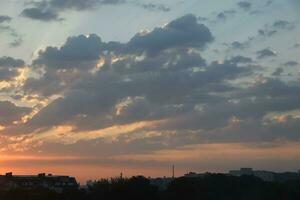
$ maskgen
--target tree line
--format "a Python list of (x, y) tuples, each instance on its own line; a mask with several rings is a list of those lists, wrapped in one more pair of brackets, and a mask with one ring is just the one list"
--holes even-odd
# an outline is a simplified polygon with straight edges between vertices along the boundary
[(0, 191), (0, 199), (7, 200), (123, 200), (183, 200), (268, 200), (300, 200), (300, 180), (296, 180), (281, 182), (266, 182), (253, 176), (249, 176), (235, 177), (222, 174), (211, 174), (202, 177), (192, 178), (183, 177), (175, 179), (168, 184), (166, 188), (161, 188), (152, 184), (150, 180), (142, 176), (138, 176), (127, 178), (101, 179), (90, 185), (85, 189), (69, 189), (59, 193), (43, 188), (37, 188), (29, 190), (18, 188), (8, 191)]

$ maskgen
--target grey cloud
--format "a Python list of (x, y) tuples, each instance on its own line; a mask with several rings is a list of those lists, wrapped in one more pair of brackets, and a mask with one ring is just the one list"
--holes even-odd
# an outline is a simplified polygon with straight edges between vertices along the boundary
[[(206, 61), (202, 58), (198, 52), (189, 52), (185, 49), (173, 49), (173, 50), (165, 52), (158, 54), (154, 57), (146, 57), (140, 61), (136, 61), (136, 57), (131, 57), (119, 61), (110, 66), (113, 70), (119, 73), (130, 74), (130, 73), (147, 72), (155, 71), (157, 70), (163, 72), (188, 69), (194, 67), (206, 67)], [(179, 57), (180, 54), (180, 59)]]
[(45, 72), (41, 78), (28, 78), (24, 84), (23, 88), (22, 88), (25, 93), (30, 94), (38, 94), (41, 96), (45, 97), (49, 97), (55, 94), (62, 94), (64, 90), (71, 87), (74, 84), (78, 81), (85, 77), (83, 73), (75, 72), (77, 71), (72, 69), (64, 70), (47, 69), (47, 71)]
[(220, 20), (225, 20), (229, 17), (233, 17), (236, 13), (236, 11), (234, 10), (226, 10), (221, 12), (217, 15), (217, 19)]
[(20, 120), (22, 116), (30, 112), (31, 110), (31, 108), (21, 107), (19, 107), (12, 103), (8, 101), (0, 101), (0, 125), (1, 125), (5, 126), (10, 125), (15, 121), (16, 121)]
[(199, 16), (198, 19), (198, 21), (203, 22), (209, 21), (209, 18)]
[(3, 80), (8, 81), (15, 77), (19, 74), (18, 69), (20, 67), (24, 66), (25, 64), (25, 62), (24, 61), (20, 59), (16, 59), (11, 57), (0, 57), (0, 80)]
[(16, 59), (11, 57), (0, 57), (0, 67), (20, 67), (25, 65), (25, 62), (24, 61), (20, 59)]
[[(43, 51), (39, 51), (39, 56), (33, 63), (33, 65), (44, 65), (51, 68), (63, 69), (76, 68), (86, 68), (86, 63), (93, 67), (95, 63), (106, 50), (118, 54), (129, 54), (137, 52), (147, 52), (151, 54), (156, 54), (162, 51), (174, 48), (204, 48), (207, 44), (213, 40), (213, 38), (208, 28), (202, 24), (198, 24), (195, 16), (191, 15), (187, 15), (171, 22), (165, 27), (161, 28), (157, 28), (150, 32), (143, 35), (139, 34), (135, 36), (126, 44), (122, 44), (114, 42), (104, 43), (100, 40), (102, 39), (96, 35), (92, 34), (88, 36), (81, 35), (76, 37), (70, 37), (64, 45), (60, 48), (54, 47), (48, 47)], [(190, 56), (190, 62), (193, 62)]]
[[(264, 25), (261, 29), (258, 29), (257, 34), (248, 38), (248, 39), (242, 42), (235, 41), (230, 45), (226, 45), (229, 46), (229, 50), (236, 49), (244, 49), (251, 46), (254, 42), (258, 42), (262, 39), (264, 39), (266, 40), (275, 35), (284, 31), (289, 31), (294, 30), (295, 26), (295, 23), (284, 20), (277, 20), (272, 23), (268, 23)], [(292, 47), (290, 48), (296, 48), (294, 47), (296, 46)]]
[(276, 69), (272, 74), (274, 76), (280, 76), (284, 71), (284, 69), (280, 67)]
[(283, 65), (286, 66), (292, 66), (290, 67), (300, 66), (300, 62), (294, 61), (290, 61), (288, 62), (287, 62)]
[(229, 44), (225, 43), (223, 45), (227, 47), (227, 51), (233, 51), (238, 50), (238, 51), (247, 49), (249, 46), (249, 42), (250, 41), (244, 42), (235, 41)]
[(101, 42), (101, 38), (96, 35), (92, 34), (88, 36), (81, 35), (76, 37), (70, 37), (63, 46), (59, 48), (55, 47), (47, 47), (44, 51), (40, 51), (38, 59), (34, 60), (33, 65), (46, 65), (47, 67), (60, 69), (79, 68), (81, 67), (86, 69), (86, 65), (92, 64), (88, 67), (93, 67), (92, 63), (96, 62), (99, 58), (101, 51), (105, 51), (105, 45)]
[(59, 19), (58, 15), (56, 11), (50, 9), (40, 8), (27, 8), (23, 10), (21, 14), (22, 16), (33, 19), (42, 21), (46, 21), (59, 20)]
[(266, 49), (261, 50), (256, 52), (258, 60), (259, 59), (261, 59), (269, 57), (276, 57), (277, 55), (278, 54), (274, 51), (266, 48)]
[(45, 1), (31, 2), (26, 5), (30, 6), (32, 7), (26, 8), (24, 9), (21, 14), (25, 17), (30, 18), (34, 20), (47, 21), (59, 21), (63, 20), (60, 16), (61, 13), (66, 10), (75, 10), (79, 11), (86, 10), (92, 10), (98, 8), (99, 6), (106, 5), (113, 5), (120, 4), (125, 2), (125, 0), (62, 0), (43, 0)]
[[(197, 130), (202, 129), (213, 130), (225, 128), (232, 117), (237, 117), (238, 120), (254, 120), (262, 122), (263, 118), (267, 113), (274, 112), (283, 112), (298, 109), (300, 105), (299, 100), (300, 98), (299, 93), (300, 89), (298, 86), (288, 85), (276, 79), (270, 79), (265, 83), (251, 87), (244, 90), (237, 90), (233, 93), (232, 97), (237, 99), (237, 101), (230, 101), (229, 97), (226, 101), (219, 102), (215, 104), (206, 104), (201, 111), (194, 111), (177, 117), (162, 126), (163, 130), (174, 130), (183, 129)], [(282, 135), (286, 132), (282, 132), (280, 134)], [(245, 129), (241, 129), (243, 132)], [(274, 137), (270, 132), (270, 134)]]
[(236, 41), (235, 41), (231, 43), (232, 48), (237, 49), (245, 49), (246, 47), (247, 46), (243, 43)]
[(0, 23), (7, 22), (9, 22), (13, 19), (11, 17), (4, 15), (0, 15)]
[(171, 9), (168, 7), (162, 4), (157, 4), (149, 3), (147, 4), (142, 4), (141, 7), (147, 10), (152, 11), (156, 11), (169, 12)]
[(21, 45), (22, 41), (22, 36), (13, 28), (9, 26), (5, 25), (0, 25), (0, 33), (2, 33), (2, 32), (7, 34), (14, 40), (8, 44), (10, 45), (8, 46), (12, 47), (16, 47)]
[(286, 31), (293, 30), (295, 28), (295, 24), (292, 22), (291, 22), (284, 20), (278, 20), (274, 22), (272, 23), (274, 24), (266, 24), (263, 28), (258, 31), (259, 35), (265, 37), (269, 37), (274, 35), (280, 31)]
[(242, 120), (233, 125), (228, 123), (223, 127), (222, 127), (207, 131), (199, 131), (199, 135), (198, 139), (194, 137), (198, 143), (208, 142), (245, 142), (249, 143), (254, 142), (272, 142), (280, 140), (282, 141), (291, 141), (300, 139), (297, 133), (297, 129), (299, 128), (299, 120), (289, 116), (285, 122), (278, 122), (269, 120), (253, 119), (251, 118)]
[(10, 47), (14, 47), (12, 48), (17, 47), (21, 46), (22, 42), (23, 44), (23, 38), (19, 36), (17, 37), (11, 42), (10, 43)]
[(205, 25), (197, 23), (197, 18), (193, 15), (186, 15), (169, 23), (165, 27), (161, 28), (157, 28), (150, 32), (146, 33), (138, 34), (132, 38), (128, 44), (128, 48), (133, 50), (146, 51), (151, 54), (156, 53), (168, 48), (185, 47), (204, 48), (209, 42), (213, 41), (213, 37), (209, 29)]
[(17, 70), (8, 68), (0, 68), (0, 81), (4, 81), (2, 80), (8, 81), (12, 79), (18, 75), (19, 74)]
[(300, 44), (296, 43), (298, 44), (294, 44), (291, 48), (299, 48), (300, 46)]
[(251, 59), (252, 58), (241, 56), (236, 56), (234, 57), (233, 57), (229, 60), (233, 63), (250, 63), (254, 61)]
[(272, 0), (268, 0), (265, 5), (265, 6), (269, 6), (273, 4), (275, 2)]
[(295, 24), (291, 22), (284, 20), (277, 20), (279, 21), (275, 21), (272, 26), (277, 29), (290, 30), (295, 28)]
[[(43, 109), (24, 125), (28, 128), (23, 132), (50, 128), (56, 125), (75, 125), (76, 131), (87, 130), (95, 130), (112, 126), (144, 121), (151, 121), (164, 119), (164, 123), (141, 131), (168, 131), (186, 134), (194, 133), (196, 138), (205, 138), (215, 140), (222, 140), (222, 134), (217, 138), (215, 131), (229, 134), (228, 127), (230, 123), (245, 122), (265, 123), (264, 118), (268, 113), (293, 111), (300, 108), (299, 99), (300, 89), (297, 83), (285, 83), (277, 79), (269, 79), (251, 84), (245, 81), (251, 81), (258, 72), (259, 68), (251, 58), (242, 56), (236, 56), (229, 59), (208, 63), (201, 55), (202, 50), (212, 39), (210, 32), (205, 26), (198, 24), (194, 16), (188, 15), (173, 21), (164, 27), (136, 36), (143, 42), (133, 45), (132, 40), (127, 43), (104, 43), (97, 35), (72, 37), (61, 47), (50, 47), (39, 53), (39, 57), (33, 62), (36, 69), (42, 68), (46, 71), (40, 79), (29, 79), (24, 86), (29, 93), (36, 93), (48, 96), (58, 94), (63, 97), (55, 100)], [(103, 66), (93, 73), (88, 72), (100, 57), (104, 60)], [(267, 133), (262, 139), (272, 139), (281, 137), (282, 133)], [(247, 137), (238, 131), (231, 139), (239, 141)], [(150, 46), (166, 40), (168, 41), (160, 46)], [(20, 129), (16, 126), (7, 133), (16, 132)], [(265, 128), (258, 126), (261, 133), (265, 133)], [(253, 138), (259, 138), (257, 134), (253, 134)], [(296, 137), (292, 133), (288, 138)], [(198, 36), (204, 35), (204, 39)], [(271, 124), (274, 128), (277, 124)]]
[(50, 0), (49, 3), (52, 6), (57, 9), (61, 9), (62, 10), (66, 9), (83, 10), (92, 9), (96, 8), (101, 5), (113, 5), (123, 3), (126, 1), (124, 0), (63, 0), (65, 1), (57, 0)]
[(243, 2), (238, 2), (238, 6), (244, 10), (247, 11), (251, 9), (252, 4), (250, 2), (242, 1)]
[[(205, 71), (193, 72), (188, 68), (175, 68), (169, 71), (163, 71), (157, 68), (154, 68), (148, 72), (138, 71), (132, 71), (131, 74), (123, 74), (114, 73), (110, 70), (100, 71), (97, 77), (89, 78), (89, 80), (83, 80), (73, 87), (70, 91), (66, 93), (64, 98), (56, 100), (37, 114), (28, 124), (28, 126), (43, 126), (47, 127), (60, 124), (75, 124), (80, 128), (91, 129), (104, 128), (116, 124), (130, 123), (141, 120), (155, 120), (164, 118), (186, 112), (193, 109), (196, 99), (202, 96), (202, 101), (206, 102), (205, 95), (196, 94), (201, 91), (221, 91), (226, 88), (222, 85), (224, 80), (232, 80), (238, 77), (251, 74), (251, 67), (239, 67), (238, 63), (247, 63), (252, 60), (242, 57), (237, 57), (222, 64), (215, 62), (208, 66), (203, 66)], [(115, 115), (113, 111), (115, 106), (124, 101), (126, 106), (122, 109), (122, 116), (109, 117)], [(208, 95), (206, 100), (213, 102)], [(98, 123), (92, 124), (95, 119)], [(194, 66), (193, 62), (190, 66)], [(143, 114), (136, 114), (141, 112)]]

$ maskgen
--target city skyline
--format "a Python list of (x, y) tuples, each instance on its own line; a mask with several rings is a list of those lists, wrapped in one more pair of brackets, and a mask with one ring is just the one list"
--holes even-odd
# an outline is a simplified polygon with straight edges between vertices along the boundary
[(234, 0), (218, 1), (190, 0), (186, 1), (178, 0), (151, 1), (147, 0), (18, 0), (0, 1), (0, 174), (11, 171), (17, 174), (37, 174), (43, 171), (59, 174), (75, 175), (81, 182), (94, 177), (102, 178), (116, 176), (121, 172), (129, 176), (140, 174), (155, 177), (171, 174), (172, 165), (176, 165), (176, 174), (182, 175), (189, 171), (205, 172), (209, 171), (224, 172), (243, 166), (250, 166), (258, 169), (276, 171), (298, 171), (300, 167), (300, 38), (300, 3), (296, 0)]

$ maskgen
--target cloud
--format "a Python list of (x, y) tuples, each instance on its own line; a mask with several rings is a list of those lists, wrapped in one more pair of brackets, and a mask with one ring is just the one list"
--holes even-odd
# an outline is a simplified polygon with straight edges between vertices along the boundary
[[(39, 127), (40, 126), (49, 127), (61, 124), (74, 124), (79, 130), (84, 129), (94, 129), (105, 128), (117, 124), (132, 123), (145, 120), (158, 120), (170, 117), (174, 115), (186, 112), (194, 109), (197, 98), (202, 97), (203, 102), (212, 102), (217, 100), (211, 99), (210, 95), (204, 95), (208, 91), (225, 91), (230, 89), (223, 85), (223, 81), (233, 79), (251, 74), (252, 66), (247, 66), (239, 67), (240, 64), (247, 64), (252, 60), (243, 56), (235, 57), (221, 64), (215, 62), (207, 66), (199, 54), (193, 54), (195, 62), (190, 62), (190, 56), (188, 52), (181, 50), (181, 58), (171, 57), (179, 54), (176, 50), (173, 54), (167, 53), (156, 58), (150, 57), (140, 61), (127, 60), (114, 63), (109, 66), (103, 71), (99, 71), (96, 77), (91, 77), (78, 82), (61, 98), (57, 99), (37, 114), (32, 120), (28, 122), (27, 126)], [(127, 61), (132, 69), (115, 70), (121, 67), (127, 66)], [(195, 67), (204, 70), (196, 72), (190, 71)], [(156, 63), (158, 67), (146, 68), (153, 66), (151, 62)], [(177, 63), (173, 63), (170, 59), (177, 59)], [(196, 94), (202, 91), (204, 94)]]
[[(31, 118), (23, 124), (10, 125), (2, 134), (26, 134), (30, 133), (46, 135), (51, 134), (60, 127), (70, 127), (68, 133), (63, 142), (70, 143), (77, 141), (98, 139), (100, 144), (106, 139), (113, 137), (116, 142), (133, 145), (131, 151), (135, 151), (141, 147), (150, 151), (160, 148), (175, 147), (187, 144), (222, 141), (270, 141), (282, 138), (289, 140), (299, 138), (295, 131), (298, 127), (297, 115), (293, 114), (299, 107), (300, 90), (298, 82), (281, 81), (280, 70), (272, 75), (274, 79), (266, 78), (261, 74), (261, 66), (251, 58), (240, 55), (218, 60), (212, 59), (205, 59), (203, 51), (214, 40), (209, 28), (197, 22), (196, 16), (187, 15), (172, 21), (163, 27), (158, 27), (151, 31), (137, 34), (128, 43), (103, 42), (100, 37), (94, 34), (69, 37), (65, 43), (58, 47), (47, 47), (39, 52), (32, 64), (32, 73), (38, 74), (27, 79), (21, 90), (26, 95), (37, 96), (42, 99), (52, 99)], [(273, 55), (265, 51), (271, 49), (263, 49), (256, 54), (260, 58), (266, 58)], [(286, 114), (290, 117), (279, 117)], [(143, 122), (143, 126), (136, 125)], [(125, 128), (131, 127), (129, 131)]]
[(285, 66), (289, 66), (293, 67), (298, 66), (300, 65), (300, 62), (298, 61), (291, 61), (287, 62), (283, 65)]
[(243, 10), (248, 11), (251, 9), (252, 5), (250, 2), (242, 1), (240, 2), (238, 2), (238, 6), (243, 9)]
[(94, 34), (84, 36), (86, 35), (80, 35), (76, 37), (70, 37), (63, 46), (59, 48), (55, 47), (48, 47), (43, 51), (38, 52), (39, 56), (35, 61), (34, 59), (33, 65), (44, 65), (50, 68), (66, 69), (73, 68), (80, 68), (78, 67), (86, 68), (86, 64), (94, 63), (100, 58), (101, 52), (106, 50), (105, 44), (101, 42), (101, 38)]
[(300, 44), (296, 43), (298, 44), (294, 44), (291, 48), (293, 49), (300, 48)]
[(113, 5), (120, 4), (125, 2), (125, 0), (67, 0), (63, 1), (59, 0), (50, 0), (49, 3), (50, 6), (59, 10), (64, 10), (68, 9), (73, 10), (85, 10), (94, 9), (101, 5)]
[(261, 59), (269, 57), (276, 57), (277, 55), (278, 54), (274, 51), (270, 49), (267, 48), (256, 52), (258, 60), (259, 59)]
[(274, 76), (280, 76), (284, 71), (284, 69), (280, 67), (276, 69), (272, 74)]
[(12, 47), (16, 47), (20, 46), (23, 40), (22, 41), (22, 36), (13, 28), (7, 25), (1, 25), (0, 23), (0, 33), (2, 33), (2, 32), (7, 34), (14, 40), (8, 44), (10, 45), (8, 46)]
[(230, 17), (233, 17), (236, 13), (236, 11), (232, 9), (230, 10), (226, 10), (221, 12), (217, 14), (217, 19), (219, 20), (223, 20), (223, 21)]
[(246, 44), (236, 41), (235, 41), (231, 43), (231, 47), (234, 49), (238, 49), (242, 50), (246, 48), (248, 46)]
[(59, 20), (58, 15), (56, 12), (57, 11), (41, 8), (27, 8), (23, 10), (21, 14), (22, 16), (33, 19), (42, 21), (46, 21)]
[(18, 75), (19, 73), (18, 68), (22, 67), (26, 64), (25, 63), (24, 61), (20, 59), (16, 59), (11, 57), (0, 57), (0, 81), (4, 81), (2, 80), (8, 81), (12, 79)]
[(24, 61), (20, 59), (16, 59), (11, 57), (1, 57), (0, 60), (0, 67), (20, 67), (25, 65), (25, 62)]
[(275, 21), (272, 26), (277, 29), (288, 30), (294, 29), (295, 28), (295, 24), (291, 22), (284, 20), (277, 20), (279, 21)]
[(269, 6), (273, 4), (275, 2), (272, 0), (268, 0), (265, 4), (265, 6)]
[(295, 27), (295, 23), (284, 20), (276, 20), (278, 21), (274, 21), (273, 24), (266, 24), (263, 28), (258, 31), (259, 35), (265, 37), (269, 37), (274, 35), (280, 31), (289, 31), (294, 29)]
[(8, 101), (0, 101), (0, 125), (5, 126), (7, 126), (13, 124), (14, 121), (18, 121), (21, 120), (22, 116), (30, 112), (32, 110), (29, 108), (23, 107), (19, 107), (12, 103)]
[(64, 1), (58, 0), (44, 0), (46, 1), (31, 2), (26, 5), (32, 6), (28, 8), (25, 8), (22, 12), (22, 16), (35, 20), (46, 21), (60, 21), (64, 19), (60, 17), (61, 13), (67, 10), (74, 10), (78, 11), (89, 10), (93, 10), (101, 6), (106, 5), (114, 5), (121, 4), (125, 2), (125, 0), (62, 0)]
[(146, 51), (151, 54), (154, 54), (168, 48), (185, 47), (185, 48), (189, 47), (204, 48), (209, 43), (213, 41), (213, 37), (209, 29), (205, 25), (197, 23), (197, 18), (193, 15), (186, 15), (171, 22), (164, 27), (160, 28), (157, 28), (150, 32), (140, 33), (136, 35), (131, 39), (127, 45), (130, 50), (137, 51)]
[(147, 4), (142, 4), (141, 7), (147, 10), (152, 11), (158, 11), (167, 12), (171, 11), (171, 9), (163, 4), (157, 4), (149, 3)]
[(4, 15), (0, 15), (0, 23), (9, 22), (13, 19), (12, 18), (8, 16)]

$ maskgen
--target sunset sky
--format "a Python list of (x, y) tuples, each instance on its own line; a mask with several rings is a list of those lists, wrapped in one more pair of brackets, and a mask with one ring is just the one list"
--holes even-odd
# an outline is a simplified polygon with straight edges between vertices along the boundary
[(34, 174), (42, 172), (75, 176), (82, 182), (103, 177), (118, 176), (122, 171), (125, 176), (141, 174), (148, 176), (171, 176), (171, 165), (175, 165), (177, 176), (190, 171), (203, 172), (207, 171), (220, 172), (242, 167), (279, 171), (294, 171), (300, 168), (300, 0), (209, 0), (25, 0), (0, 0), (0, 174), (11, 171), (17, 174)]

